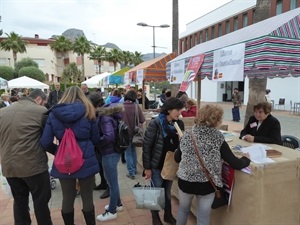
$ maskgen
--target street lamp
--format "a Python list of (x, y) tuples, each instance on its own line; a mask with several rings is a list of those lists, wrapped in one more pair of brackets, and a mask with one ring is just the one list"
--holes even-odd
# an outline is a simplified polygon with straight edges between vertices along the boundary
[(155, 42), (155, 28), (158, 27), (162, 28), (166, 28), (171, 27), (167, 24), (163, 24), (159, 26), (149, 25), (145, 23), (142, 22), (137, 24), (138, 26), (147, 27), (152, 27), (153, 29), (153, 47), (152, 45), (153, 49), (153, 58), (155, 58), (155, 47), (156, 49)]

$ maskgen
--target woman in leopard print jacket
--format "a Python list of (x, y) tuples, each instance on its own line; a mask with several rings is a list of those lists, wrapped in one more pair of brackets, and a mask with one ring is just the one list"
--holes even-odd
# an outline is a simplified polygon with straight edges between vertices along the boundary
[(197, 203), (197, 224), (205, 225), (209, 225), (210, 213), (215, 194), (215, 190), (210, 183), (205, 174), (196, 155), (193, 143), (191, 137), (191, 132), (193, 133), (197, 146), (203, 161), (213, 181), (218, 188), (223, 186), (221, 173), (223, 160), (227, 162), (233, 169), (241, 169), (250, 165), (249, 154), (246, 154), (240, 159), (234, 156), (222, 134), (216, 127), (222, 123), (223, 109), (216, 105), (207, 105), (201, 108), (191, 131), (186, 131), (180, 141), (180, 150), (176, 151), (175, 156), (175, 160), (180, 162), (177, 174), (178, 178), (179, 194), (179, 205), (176, 225), (186, 225), (188, 214), (190, 210), (191, 202), (195, 194)]

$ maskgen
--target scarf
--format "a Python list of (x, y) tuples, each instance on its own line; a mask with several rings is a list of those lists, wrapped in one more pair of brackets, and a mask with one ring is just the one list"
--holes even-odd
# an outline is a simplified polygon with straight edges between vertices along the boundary
[(170, 124), (167, 120), (166, 117), (166, 115), (161, 113), (159, 115), (159, 120), (162, 127), (163, 133), (163, 135), (164, 139), (167, 135), (168, 137), (168, 132), (172, 132), (175, 133), (177, 132), (175, 127), (174, 126), (174, 122), (173, 120)]

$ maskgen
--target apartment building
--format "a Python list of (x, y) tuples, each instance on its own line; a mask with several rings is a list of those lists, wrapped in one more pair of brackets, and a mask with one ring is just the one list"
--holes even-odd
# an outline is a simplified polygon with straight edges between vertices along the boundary
[[(71, 51), (63, 55), (51, 49), (50, 44), (54, 42), (54, 39), (46, 39), (40, 38), (38, 34), (35, 34), (34, 37), (23, 37), (22, 39), (27, 42), (26, 49), (26, 53), (17, 53), (17, 62), (24, 58), (30, 58), (37, 62), (40, 69), (44, 72), (45, 76), (45, 82), (50, 83), (59, 81), (62, 73), (65, 66), (71, 63), (75, 62), (79, 69), (82, 69), (82, 62), (81, 57)], [(84, 58), (85, 66), (85, 80), (97, 74), (105, 72), (114, 72), (114, 65), (110, 62), (102, 62), (101, 71), (99, 71), (98, 62), (90, 59), (88, 54), (85, 54)], [(8, 51), (0, 50), (0, 65), (2, 65), (14, 67), (13, 55), (12, 51)], [(0, 42), (6, 38), (4, 37), (0, 37)], [(117, 70), (120, 69), (120, 65), (117, 65)], [(112, 49), (107, 49), (108, 52)]]

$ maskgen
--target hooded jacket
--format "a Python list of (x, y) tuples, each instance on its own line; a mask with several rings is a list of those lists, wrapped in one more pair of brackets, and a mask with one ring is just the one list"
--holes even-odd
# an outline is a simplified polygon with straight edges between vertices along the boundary
[(62, 138), (67, 127), (71, 128), (80, 147), (83, 152), (84, 164), (79, 170), (74, 173), (70, 174), (63, 174), (59, 172), (53, 163), (51, 174), (52, 176), (58, 178), (75, 178), (82, 179), (90, 176), (99, 172), (99, 166), (95, 154), (94, 145), (99, 143), (100, 139), (96, 120), (92, 121), (84, 116), (86, 111), (83, 103), (79, 102), (68, 104), (59, 104), (53, 107), (50, 112), (41, 140), (41, 143), (45, 150), (52, 149), (54, 144), (53, 141), (55, 136), (60, 142)]
[(99, 116), (99, 124), (98, 122), (101, 145), (97, 145), (96, 149), (101, 152), (102, 155), (106, 155), (110, 154), (115, 153), (114, 145), (115, 143), (115, 139), (117, 132), (118, 120), (122, 120), (123, 114), (124, 109), (123, 104), (122, 104), (113, 103), (102, 106), (101, 108), (98, 108), (97, 112)]

